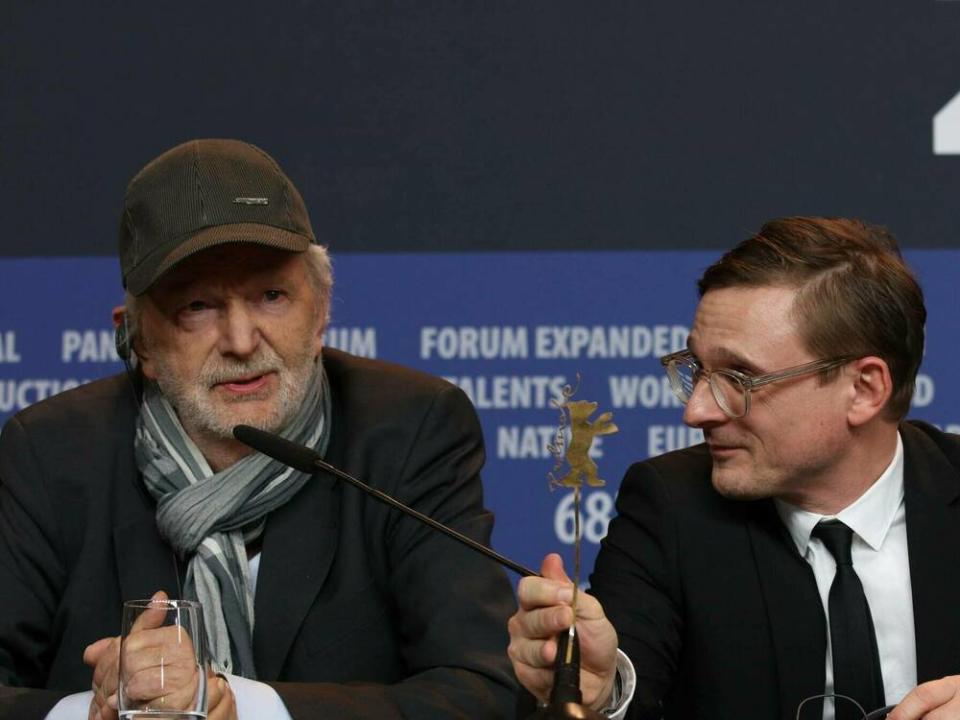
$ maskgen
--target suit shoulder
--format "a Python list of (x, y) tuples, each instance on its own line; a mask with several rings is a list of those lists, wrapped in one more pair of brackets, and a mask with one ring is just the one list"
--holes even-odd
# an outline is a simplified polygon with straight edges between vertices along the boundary
[(129, 418), (130, 424), (137, 411), (138, 403), (128, 378), (122, 373), (78, 386), (53, 396), (22, 410), (13, 416), (22, 426), (53, 433), (71, 428), (83, 428), (102, 427), (106, 423), (117, 418)]
[(712, 463), (708, 448), (705, 444), (701, 443), (690, 447), (655, 456), (631, 465), (627, 474), (665, 477), (672, 482), (693, 483), (699, 485), (709, 481)]
[(631, 465), (628, 469), (621, 486), (621, 492), (641, 489), (645, 492), (655, 491), (674, 501), (699, 498), (721, 498), (711, 484), (711, 472), (712, 462), (707, 446), (702, 443), (691, 447), (666, 453)]
[(338, 350), (325, 348), (323, 352), (323, 363), (330, 382), (335, 391), (340, 390), (358, 391), (379, 393), (385, 398), (397, 398), (419, 396), (433, 396), (439, 393), (457, 391), (457, 387), (443, 379), (425, 372), (387, 361), (358, 357)]
[(442, 379), (422, 372), (384, 361), (361, 358), (325, 348), (323, 355), (324, 367), (329, 379), (334, 416), (331, 457), (335, 456), (339, 441), (351, 438), (350, 447), (388, 446), (387, 439), (403, 444), (412, 442), (419, 435), (436, 439), (457, 437), (482, 438), (482, 430), (475, 409), (467, 396), (456, 386)]
[(946, 432), (927, 422), (915, 420), (901, 422), (899, 429), (905, 446), (905, 450), (909, 452), (914, 448), (924, 449), (929, 448), (931, 443), (956, 470), (960, 473), (960, 435)]

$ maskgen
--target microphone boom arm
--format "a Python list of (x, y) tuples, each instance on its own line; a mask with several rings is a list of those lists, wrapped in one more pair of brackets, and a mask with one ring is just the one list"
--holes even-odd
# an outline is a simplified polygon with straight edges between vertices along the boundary
[(344, 481), (380, 501), (412, 517), (522, 576), (540, 576), (536, 572), (514, 561), (461, 533), (402, 503), (385, 493), (368, 485), (356, 478), (324, 461), (315, 451), (274, 434), (246, 425), (236, 425), (233, 431), (234, 436), (241, 442), (258, 451), (282, 463), (311, 474), (319, 469)]

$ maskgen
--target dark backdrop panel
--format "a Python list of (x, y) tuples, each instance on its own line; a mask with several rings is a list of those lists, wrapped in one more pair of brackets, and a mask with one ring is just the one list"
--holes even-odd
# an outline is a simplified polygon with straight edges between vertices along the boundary
[[(910, 246), (958, 246), (955, 200), (960, 194), (960, 157), (934, 154), (934, 117), (960, 90), (960, 2), (913, 0), (908, 2), (704, 3), (673, 2), (471, 1), (231, 3), (16, 2), (6, 3), (0, 37), (2, 132), (0, 256), (112, 254), (122, 189), (139, 166), (174, 143), (194, 136), (233, 136), (252, 140), (276, 155), (302, 189), (322, 238), (338, 252), (725, 247), (770, 216), (798, 213), (859, 215), (888, 225)], [(942, 134), (960, 152), (960, 107), (941, 116)]]

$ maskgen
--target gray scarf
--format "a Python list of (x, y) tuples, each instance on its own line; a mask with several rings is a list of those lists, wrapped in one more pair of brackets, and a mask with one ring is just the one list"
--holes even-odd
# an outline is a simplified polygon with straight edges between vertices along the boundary
[[(216, 672), (229, 672), (251, 678), (256, 678), (252, 645), (254, 606), (245, 545), (261, 535), (267, 514), (289, 501), (311, 477), (256, 452), (215, 474), (192, 440), (188, 437), (173, 408), (154, 383), (147, 382), (136, 427), (135, 458), (147, 489), (157, 501), (156, 521), (160, 534), (181, 558), (189, 558), (183, 597), (201, 601), (211, 662)], [(287, 438), (325, 454), (330, 432), (330, 391), (320, 360), (301, 407), (280, 434)]]

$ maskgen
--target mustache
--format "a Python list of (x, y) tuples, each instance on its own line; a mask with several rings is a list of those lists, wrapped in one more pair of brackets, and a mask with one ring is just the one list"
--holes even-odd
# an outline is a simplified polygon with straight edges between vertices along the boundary
[(201, 372), (200, 379), (201, 383), (209, 387), (236, 379), (240, 377), (250, 377), (262, 375), (271, 372), (279, 372), (281, 368), (280, 358), (271, 352), (262, 352), (256, 357), (243, 361), (227, 360), (220, 358), (204, 366)]

